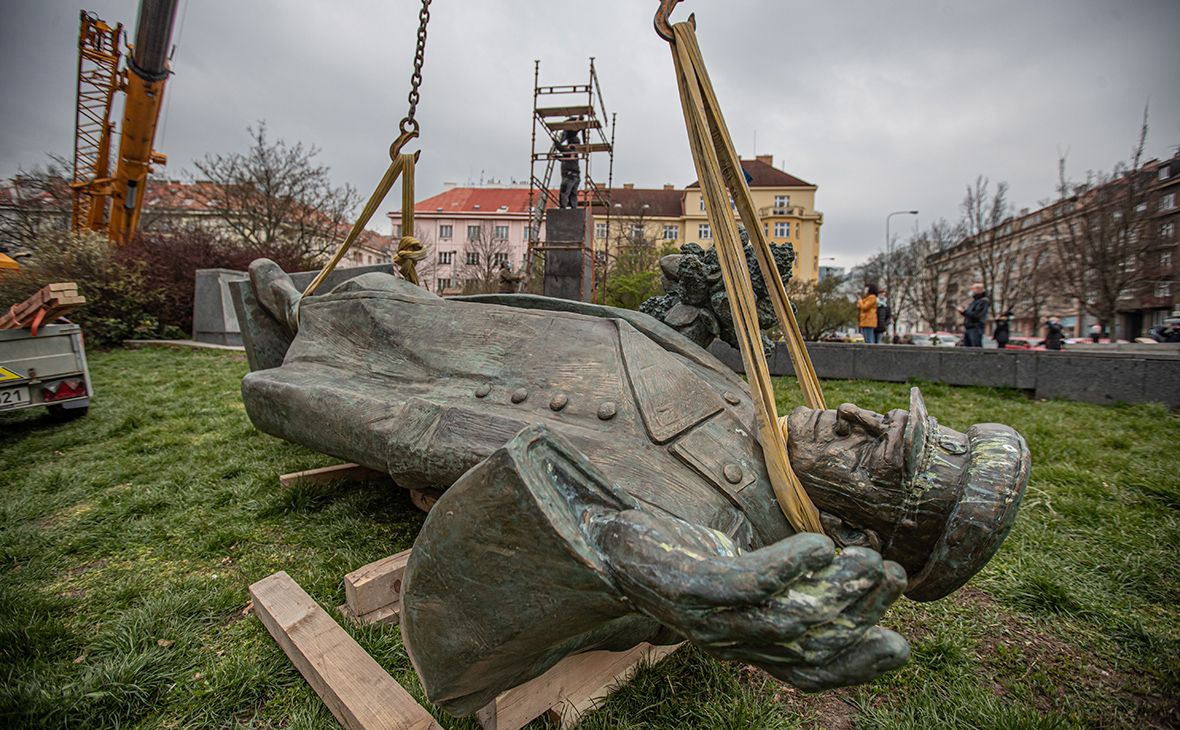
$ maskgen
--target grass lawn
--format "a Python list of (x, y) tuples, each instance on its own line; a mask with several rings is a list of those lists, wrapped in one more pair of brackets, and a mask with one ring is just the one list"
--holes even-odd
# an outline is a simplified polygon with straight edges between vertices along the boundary
[[(258, 433), (246, 418), (237, 386), (248, 365), (240, 354), (146, 350), (92, 354), (91, 367), (98, 392), (88, 417), (56, 425), (39, 409), (0, 415), (0, 726), (35, 728), (333, 728), (335, 721), (247, 608), (247, 585), (284, 569), (332, 614), (344, 600), (342, 577), (356, 567), (410, 547), (424, 517), (399, 490), (351, 482), (281, 490), (277, 475), (336, 463), (332, 459)], [(751, 667), (716, 661), (689, 647), (640, 675), (582, 724), (582, 728), (1005, 728), (1180, 727), (1180, 418), (1160, 406), (1095, 406), (1066, 402), (1029, 402), (1021, 393), (926, 384), (924, 390), (931, 414), (960, 431), (981, 420), (1008, 423), (1027, 437), (1033, 456), (1032, 479), (1016, 526), (995, 560), (963, 590), (933, 605), (900, 600), (883, 622), (908, 636), (914, 651), (911, 665), (865, 687), (806, 696)], [(881, 412), (909, 405), (907, 385), (828, 380), (824, 385), (830, 404), (851, 401)], [(396, 630), (346, 627), (369, 653), (415, 693), (418, 688)], [(781, 379), (780, 411), (799, 403), (794, 380)], [(445, 728), (477, 728), (476, 722), (439, 717)]]

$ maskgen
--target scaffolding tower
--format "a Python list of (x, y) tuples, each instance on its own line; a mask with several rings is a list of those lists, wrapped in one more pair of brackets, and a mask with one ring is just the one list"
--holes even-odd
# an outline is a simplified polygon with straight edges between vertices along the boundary
[[(541, 86), (539, 82), (539, 60), (535, 61), (534, 96), (530, 174), (527, 274), (530, 284), (535, 264), (543, 260), (545, 251), (578, 249), (592, 258), (594, 284), (600, 281), (605, 257), (594, 256), (592, 223), (595, 212), (603, 217), (609, 234), (611, 206), (610, 195), (613, 178), (615, 115), (608, 115), (597, 76), (593, 56), (589, 60), (589, 78), (586, 84)], [(568, 129), (581, 132), (581, 143), (573, 146), (572, 154), (578, 158), (583, 173), (578, 198), (578, 208), (584, 211), (586, 236), (579, 244), (548, 244), (540, 238), (540, 230), (547, 210), (558, 207), (560, 186), (559, 163), (569, 152), (560, 151), (557, 144)], [(594, 153), (606, 153), (608, 160), (606, 186), (595, 179), (591, 164)]]

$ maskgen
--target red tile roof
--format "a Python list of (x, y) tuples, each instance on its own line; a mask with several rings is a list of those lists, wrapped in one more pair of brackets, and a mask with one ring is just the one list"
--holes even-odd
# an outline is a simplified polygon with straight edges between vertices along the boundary
[[(778, 169), (760, 159), (740, 160), (741, 166), (752, 179), (748, 187), (814, 187), (813, 185)], [(689, 185), (687, 189), (699, 188), (699, 181), (695, 181)]]
[(683, 190), (615, 188), (610, 191), (613, 215), (637, 216), (641, 215), (648, 216), (680, 218), (683, 214)]
[[(525, 188), (473, 188), (455, 187), (442, 193), (415, 203), (415, 213), (435, 213), (439, 214), (458, 213), (484, 213), (494, 212), (527, 213), (529, 205), (529, 190)], [(506, 206), (506, 211), (500, 210)]]

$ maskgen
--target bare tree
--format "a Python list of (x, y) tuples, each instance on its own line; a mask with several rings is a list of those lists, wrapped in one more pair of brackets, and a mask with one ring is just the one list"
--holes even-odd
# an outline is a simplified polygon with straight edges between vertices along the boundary
[(495, 293), (498, 289), (498, 282), (500, 263), (509, 261), (508, 231), (502, 229), (507, 226), (497, 226), (494, 222), (485, 221), (480, 224), (467, 224), (464, 247), (459, 254), (461, 258), (457, 268), (462, 278), (463, 294)]
[(1003, 226), (1006, 220), (1011, 217), (1012, 207), (1007, 199), (1008, 182), (997, 183), (994, 193), (989, 192), (990, 181), (980, 174), (973, 185), (969, 185), (961, 205), (966, 235), (974, 239), (972, 252), (980, 280), (991, 299), (990, 313), (1006, 311), (1010, 307), (1011, 289), (1016, 276), (1011, 264), (1014, 251), (1015, 239)]
[(841, 293), (842, 276), (828, 276), (820, 283), (792, 278), (788, 283), (788, 295), (795, 308), (796, 319), (805, 340), (812, 341), (819, 340), (822, 336), (834, 332), (849, 323), (855, 322), (857, 315), (856, 305)]
[(962, 222), (950, 223), (944, 219), (940, 219), (910, 238), (908, 245), (915, 263), (920, 269), (920, 274), (914, 278), (913, 302), (919, 317), (930, 325), (932, 329), (945, 329), (948, 324), (949, 313), (954, 311), (948, 289), (949, 278), (952, 270), (951, 260), (947, 257), (938, 255), (956, 245), (962, 240), (965, 228)]
[(1114, 332), (1120, 300), (1135, 293), (1138, 288), (1147, 282), (1147, 252), (1155, 246), (1159, 226), (1152, 226), (1150, 193), (1152, 185), (1150, 174), (1143, 170), (1143, 156), (1148, 131), (1147, 112), (1145, 108), (1139, 137), (1128, 161), (1117, 163), (1111, 173), (1090, 173), (1085, 182), (1076, 184), (1067, 180), (1065, 156), (1059, 158), (1059, 190), (1061, 213), (1054, 228), (1053, 239), (1058, 259), (1054, 278), (1062, 293), (1077, 300), (1084, 311)]
[(338, 188), (332, 185), (328, 167), (314, 163), (320, 149), (297, 143), (291, 146), (282, 140), (272, 143), (268, 141), (266, 123), (262, 120), (256, 128), (248, 127), (252, 143), (246, 154), (207, 155), (194, 163), (199, 172), (214, 184), (216, 198), (208, 202), (226, 227), (245, 243), (259, 245), (288, 241), (298, 245), (309, 258), (321, 257), (342, 240), (351, 222), (350, 215), (358, 200), (356, 190), (348, 184)]
[(608, 252), (604, 266), (603, 300), (608, 305), (631, 309), (635, 309), (646, 300), (661, 293), (661, 280), (659, 261), (662, 256), (679, 252), (674, 241), (665, 241), (652, 224), (651, 220), (640, 211), (637, 215), (613, 217), (612, 223), (614, 247), (612, 252)]
[(16, 177), (9, 181), (0, 193), (0, 252), (15, 253), (34, 248), (39, 237), (53, 231), (64, 231), (70, 228), (72, 194), (68, 184), (69, 173), (72, 163), (59, 155), (49, 155), (49, 161), (43, 166), (35, 166), (30, 170), (21, 169)]

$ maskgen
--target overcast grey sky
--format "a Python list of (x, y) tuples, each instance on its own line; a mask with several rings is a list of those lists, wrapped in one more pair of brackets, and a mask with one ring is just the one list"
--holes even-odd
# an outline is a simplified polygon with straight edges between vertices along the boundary
[[(1175, 0), (1029, 0), (833, 2), (685, 0), (672, 19), (696, 12), (700, 44), (740, 154), (773, 154), (778, 167), (819, 186), (817, 208), (825, 214), (820, 253), (847, 267), (883, 247), (888, 212), (916, 208), (921, 226), (939, 217), (956, 218), (966, 184), (980, 174), (1010, 183), (1012, 203), (1026, 208), (1053, 194), (1058, 154), (1066, 151), (1075, 178), (1126, 158), (1136, 138), (1144, 105), (1150, 101), (1149, 155), (1170, 157), (1180, 142), (1180, 3)], [(411, 0), (182, 0), (173, 39), (177, 47), (157, 149), (168, 155), (167, 176), (179, 177), (207, 152), (245, 151), (247, 126), (265, 119), (273, 137), (316, 145), (337, 183), (351, 182), (366, 198), (388, 165), (387, 149), (404, 117), (419, 3)], [(528, 179), (534, 58), (540, 59), (542, 85), (583, 83), (594, 55), (608, 108), (618, 114), (615, 183), (652, 187), (695, 180), (667, 45), (651, 29), (656, 0), (436, 0), (432, 12), (419, 117), (422, 127), (417, 187), (420, 199), (440, 192), (444, 181)], [(0, 177), (42, 163), (47, 152), (72, 155), (79, 0), (0, 0), (0, 52), (5, 70), (0, 111)], [(134, 31), (139, 0), (82, 0), (86, 9)], [(907, 232), (913, 221), (895, 216), (892, 231)]]

